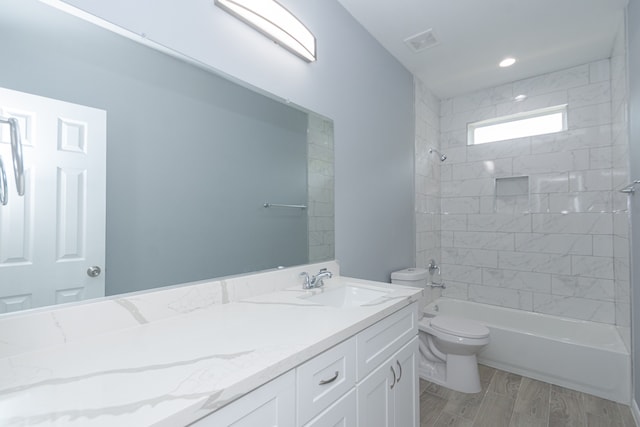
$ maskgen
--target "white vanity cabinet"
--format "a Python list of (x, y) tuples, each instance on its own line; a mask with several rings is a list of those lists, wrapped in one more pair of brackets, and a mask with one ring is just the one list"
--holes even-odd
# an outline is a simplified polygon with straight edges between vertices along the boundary
[(417, 355), (418, 351), (417, 304), (413, 303), (374, 324), (356, 335), (320, 354), (281, 376), (193, 424), (198, 427), (221, 427), (225, 426), (242, 427), (321, 427), (330, 426), (361, 427), (390, 426), (405, 427), (418, 427), (418, 378), (416, 372)]
[(190, 426), (201, 427), (282, 427), (295, 427), (295, 403), (296, 399), (295, 392), (296, 388), (294, 371), (289, 371), (210, 415), (195, 422)]
[(417, 304), (414, 303), (364, 330), (357, 336), (358, 366), (357, 400), (358, 404), (358, 425), (364, 427), (419, 427), (419, 385), (417, 373), (418, 336), (417, 315)]
[(416, 359), (418, 348), (418, 338), (414, 337), (408, 344), (383, 363), (361, 382), (357, 385), (358, 425), (369, 427), (417, 427), (419, 423), (418, 379), (416, 375)]

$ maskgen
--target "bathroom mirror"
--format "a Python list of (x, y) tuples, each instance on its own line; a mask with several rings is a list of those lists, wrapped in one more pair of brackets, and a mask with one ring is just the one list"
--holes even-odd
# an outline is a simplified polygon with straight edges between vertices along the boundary
[[(0, 86), (13, 92), (0, 92), (0, 114), (17, 115), (23, 128), (27, 194), (22, 198), (11, 192), (9, 204), (0, 210), (0, 313), (255, 271), (334, 259), (333, 180), (333, 126), (330, 120), (232, 82), (178, 54), (161, 52), (35, 0), (3, 0), (3, 11), (0, 15), (0, 37), (4, 42)], [(52, 167), (52, 154), (41, 154), (44, 116), (33, 113), (29, 99), (40, 105), (60, 105), (96, 113), (104, 125), (73, 118), (63, 109), (52, 113), (58, 126), (51, 134), (52, 144), (76, 153), (106, 153), (100, 157), (106, 167), (102, 189), (93, 190), (89, 183), (100, 173), (76, 165)], [(100, 231), (91, 233), (85, 226), (90, 223), (88, 202), (105, 200), (103, 227), (103, 261), (89, 248), (99, 239)], [(66, 271), (75, 262), (73, 279), (59, 270), (36, 271), (44, 247)], [(107, 148), (95, 149), (93, 133), (104, 126)], [(38, 173), (46, 166), (53, 169), (46, 182), (57, 182), (53, 187), (41, 187)], [(0, 147), (6, 146), (6, 131), (0, 128)], [(14, 95), (28, 103), (12, 105)]]

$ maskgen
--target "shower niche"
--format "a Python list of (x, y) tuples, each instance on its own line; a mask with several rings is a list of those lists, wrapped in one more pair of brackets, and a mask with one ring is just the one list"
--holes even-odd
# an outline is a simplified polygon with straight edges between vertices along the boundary
[(526, 213), (530, 212), (529, 180), (529, 176), (519, 176), (515, 177), (495, 178), (494, 201), (494, 212), (501, 214), (509, 214)]

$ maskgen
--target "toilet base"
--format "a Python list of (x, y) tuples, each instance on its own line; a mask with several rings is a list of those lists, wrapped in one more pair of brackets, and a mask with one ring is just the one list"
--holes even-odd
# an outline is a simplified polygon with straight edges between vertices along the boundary
[[(433, 362), (433, 355), (426, 356), (422, 353), (426, 346), (421, 346), (420, 362), (418, 371), (420, 378), (437, 384), (453, 390), (465, 393), (479, 393), (481, 389), (477, 360), (475, 355), (460, 355), (448, 354), (446, 362)], [(420, 340), (424, 342), (427, 340), (426, 333), (420, 331)]]

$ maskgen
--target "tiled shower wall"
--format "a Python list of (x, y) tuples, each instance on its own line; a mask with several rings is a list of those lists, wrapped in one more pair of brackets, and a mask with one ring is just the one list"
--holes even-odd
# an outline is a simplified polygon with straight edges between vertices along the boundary
[[(416, 136), (415, 143), (415, 209), (416, 231), (416, 267), (426, 268), (432, 258), (439, 262), (440, 257), (440, 165), (439, 156), (428, 151), (430, 147), (439, 149), (439, 116), (440, 100), (431, 93), (421, 81), (416, 78), (415, 83)], [(439, 295), (428, 295), (429, 301)]]
[[(610, 60), (592, 63), (445, 100), (440, 105), (441, 149), (449, 158), (440, 165), (441, 217), (441, 262), (443, 278), (447, 284), (446, 296), (525, 310), (613, 324), (616, 324), (616, 275), (614, 271), (614, 166), (618, 167), (612, 131), (612, 86)], [(568, 132), (471, 146), (466, 145), (467, 123), (560, 104), (568, 104)], [(529, 200), (523, 204), (495, 198), (495, 178), (528, 176)], [(513, 98), (520, 94), (527, 95), (526, 101), (514, 102)], [(626, 254), (621, 253), (616, 265), (622, 266)]]
[(329, 120), (313, 114), (308, 114), (308, 151), (307, 155), (308, 161), (308, 212), (309, 263), (311, 263), (335, 259), (335, 248), (334, 231), (335, 227), (334, 214), (334, 146), (333, 123)]

